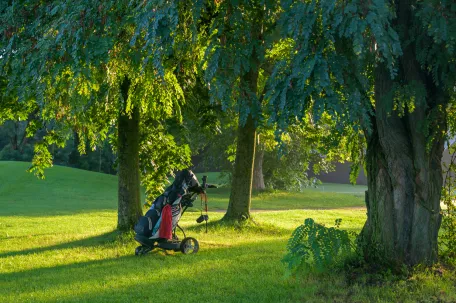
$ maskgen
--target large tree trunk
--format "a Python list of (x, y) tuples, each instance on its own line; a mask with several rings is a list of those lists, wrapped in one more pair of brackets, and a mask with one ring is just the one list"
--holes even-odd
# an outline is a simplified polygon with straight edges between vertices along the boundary
[[(134, 106), (129, 116), (125, 111), (125, 105), (119, 114), (118, 121), (118, 160), (119, 164), (118, 173), (118, 229), (123, 230), (127, 230), (132, 229), (134, 225), (142, 214), (140, 199), (140, 183), (139, 160), (139, 130), (140, 114), (138, 106)], [(121, 91), (125, 104), (128, 97), (130, 82), (127, 77), (122, 83), (121, 87)]]
[(441, 160), (443, 149), (443, 138), (436, 138), (432, 143), (429, 151), (427, 151), (427, 137), (417, 128), (409, 128), (416, 123), (425, 119), (412, 121), (420, 114), (415, 112), (400, 119), (395, 113), (390, 118), (378, 108), (375, 130), (368, 138), (366, 164), (368, 183), (368, 193), (366, 197), (367, 212), (368, 218), (362, 232), (365, 255), (368, 259), (376, 260), (381, 259), (392, 263), (413, 265), (420, 263), (433, 263), (437, 257), (437, 238), (441, 220), (440, 211), (440, 201), (442, 182)]
[[(421, 70), (414, 53), (414, 43), (405, 47), (400, 62), (400, 70), (397, 78), (392, 81), (388, 70), (380, 63), (376, 70), (375, 81), (375, 107), (376, 115), (373, 119), (373, 132), (366, 135), (367, 141), (366, 167), (368, 180), (368, 189), (366, 200), (368, 218), (361, 234), (361, 240), (366, 258), (377, 261), (382, 260), (391, 263), (413, 265), (420, 263), (431, 264), (437, 260), (437, 239), (441, 221), (440, 208), (441, 187), (443, 182), (441, 164), (446, 126), (445, 108), (439, 108), (446, 102), (445, 94), (436, 87), (429, 75)], [(403, 115), (394, 110), (393, 89), (395, 84), (423, 87), (428, 96), (416, 96), (426, 98), (425, 102), (416, 102), (414, 110), (407, 109)], [(398, 26), (409, 27), (411, 18), (409, 1), (401, 1), (398, 10)], [(432, 121), (427, 120), (432, 113)]]
[[(254, 190), (264, 190), (265, 188), (263, 169), (264, 149), (262, 145), (258, 140), (256, 148), (254, 163), (253, 182), (252, 186)], [(259, 134), (258, 137), (259, 139)]]

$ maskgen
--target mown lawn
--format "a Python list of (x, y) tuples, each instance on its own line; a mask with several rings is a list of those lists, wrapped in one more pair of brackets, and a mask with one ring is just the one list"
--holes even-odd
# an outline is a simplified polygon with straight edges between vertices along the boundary
[[(110, 210), (115, 211), (117, 207), (117, 180), (116, 176), (102, 174), (64, 167), (55, 166), (51, 169), (46, 170), (46, 180), (40, 180), (31, 174), (25, 172), (29, 165), (29, 163), (0, 161), (0, 215), (25, 215), (30, 216), (71, 214), (99, 210)], [(324, 184), (316, 188), (309, 188), (300, 193), (293, 193), (281, 191), (269, 193), (254, 193), (252, 199), (252, 209), (263, 210), (312, 209), (325, 209), (351, 207), (364, 207), (364, 196), (365, 186), (357, 186), (338, 184)], [(216, 211), (226, 210), (228, 204), (230, 189), (225, 187), (214, 189), (209, 189), (209, 209)], [(203, 175), (208, 175), (208, 183), (225, 184), (226, 180), (219, 177), (218, 173), (197, 173), (200, 182)], [(194, 206), (200, 207), (198, 203)]]
[[(143, 257), (134, 256), (135, 243), (129, 236), (119, 237), (115, 231), (116, 219), (116, 177), (59, 167), (48, 170), (46, 180), (42, 182), (24, 172), (27, 164), (22, 163), (0, 162), (0, 302), (452, 302), (456, 301), (455, 278), (454, 272), (444, 271), (437, 276), (431, 273), (419, 273), (403, 281), (377, 284), (359, 282), (352, 284), (345, 275), (332, 271), (325, 273), (301, 274), (294, 278), (284, 279), (284, 267), (280, 261), (285, 252), (286, 241), (295, 227), (308, 217), (329, 225), (337, 218), (343, 218), (342, 228), (359, 231), (365, 219), (365, 211), (353, 194), (327, 193), (339, 198), (341, 202), (320, 206), (314, 201), (318, 196), (291, 193), (259, 194), (254, 199), (257, 208), (272, 209), (275, 204), (279, 210), (291, 206), (294, 210), (257, 212), (253, 215), (258, 225), (241, 230), (210, 224), (208, 233), (204, 233), (204, 226), (196, 223), (197, 213), (188, 213), (181, 221), (187, 229), (187, 234), (200, 240), (200, 253), (193, 255), (183, 255), (179, 253), (156, 251)], [(226, 207), (228, 196), (224, 189), (217, 189), (210, 197), (210, 202)], [(213, 223), (222, 216), (222, 212), (210, 212), (210, 218)]]

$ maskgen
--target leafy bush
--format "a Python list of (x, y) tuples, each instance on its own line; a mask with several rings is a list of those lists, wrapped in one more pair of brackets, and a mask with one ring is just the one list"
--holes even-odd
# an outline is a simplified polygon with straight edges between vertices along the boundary
[(24, 145), (21, 149), (14, 149), (11, 144), (9, 144), (5, 146), (0, 151), (0, 160), (7, 161), (25, 161), (30, 162), (33, 157), (33, 146), (29, 144)]
[(334, 170), (334, 163), (339, 162), (343, 162), (348, 159), (352, 160), (356, 158), (359, 154), (350, 155), (355, 150), (359, 150), (358, 146), (359, 141), (356, 137), (350, 138), (349, 142), (336, 142), (332, 134), (336, 131), (332, 131), (334, 127), (328, 119), (320, 121), (322, 125), (318, 125), (309, 120), (299, 125), (294, 125), (289, 127), (287, 132), (282, 134), (280, 138), (280, 144), (275, 142), (276, 138), (274, 134), (268, 139), (262, 141), (273, 141), (265, 149), (263, 168), (265, 185), (269, 188), (291, 191), (302, 191), (306, 188), (319, 185), (321, 183), (315, 176), (321, 173), (326, 173)]
[(288, 273), (290, 274), (302, 266), (309, 267), (314, 264), (318, 270), (322, 270), (340, 261), (342, 256), (349, 254), (354, 246), (347, 231), (339, 229), (342, 219), (336, 219), (335, 223), (335, 227), (328, 228), (323, 225), (316, 223), (310, 218), (306, 218), (303, 225), (296, 228), (288, 242), (287, 247), (288, 252), (285, 256), (282, 261), (287, 264)]
[(441, 227), (442, 231), (439, 237), (439, 242), (440, 256), (444, 258), (447, 262), (456, 263), (456, 206), (454, 202), (456, 198), (456, 145), (452, 144), (449, 148), (451, 155), (450, 162), (444, 164), (445, 172), (445, 181), (442, 190), (442, 198), (445, 208), (441, 210), (442, 218), (442, 223)]

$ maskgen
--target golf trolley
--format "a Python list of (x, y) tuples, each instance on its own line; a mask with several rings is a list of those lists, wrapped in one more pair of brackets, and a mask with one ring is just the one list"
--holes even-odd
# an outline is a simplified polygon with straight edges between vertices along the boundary
[[(207, 183), (207, 176), (202, 176), (203, 185), (199, 185), (195, 175), (190, 171), (183, 171), (184, 173), (189, 172), (189, 176), (185, 177), (181, 187), (181, 180), (176, 179), (177, 184), (173, 184), (168, 190), (175, 190), (176, 186), (183, 189), (181, 195), (174, 201), (168, 204), (168, 197), (172, 195), (166, 193), (155, 200), (153, 205), (162, 204), (167, 204), (171, 206), (172, 222), (172, 239), (163, 238), (160, 234), (160, 230), (162, 215), (162, 209), (158, 210), (153, 207), (139, 220), (135, 227), (135, 240), (141, 244), (135, 250), (135, 255), (141, 256), (151, 251), (155, 248), (160, 248), (166, 250), (180, 251), (184, 254), (188, 254), (197, 253), (199, 249), (199, 243), (195, 238), (187, 237), (184, 230), (178, 223), (180, 219), (189, 207), (193, 207), (195, 201), (200, 194), (201, 201), (205, 203), (205, 208), (206, 214), (203, 215), (201, 209), (201, 215), (197, 220), (198, 223), (206, 222), (206, 233), (207, 231), (207, 223), (208, 219), (207, 210), (207, 203), (206, 188), (216, 188), (216, 186)], [(184, 238), (181, 241), (176, 234), (177, 229), (183, 233)]]

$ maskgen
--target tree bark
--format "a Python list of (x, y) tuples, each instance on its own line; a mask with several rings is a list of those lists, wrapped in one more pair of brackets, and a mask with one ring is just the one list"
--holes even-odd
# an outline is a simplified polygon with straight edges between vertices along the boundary
[[(368, 184), (368, 191), (366, 195), (367, 221), (360, 235), (361, 243), (366, 259), (376, 262), (380, 261), (400, 265), (431, 264), (437, 260), (437, 239), (441, 221), (440, 208), (441, 187), (443, 182), (441, 162), (444, 145), (444, 136), (446, 129), (446, 117), (444, 104), (448, 101), (444, 92), (435, 85), (432, 79), (427, 73), (422, 71), (414, 53), (415, 45), (412, 43), (403, 49), (403, 55), (399, 61), (400, 69), (398, 77), (393, 81), (385, 65), (379, 63), (375, 73), (375, 108), (376, 116), (372, 118), (374, 131), (366, 135), (367, 140), (366, 165)], [(395, 84), (408, 85), (418, 85), (427, 89), (426, 102), (416, 102), (414, 110), (408, 109), (402, 116), (393, 110), (394, 101), (392, 92)], [(398, 6), (398, 25), (407, 28), (410, 24), (411, 17), (410, 3), (402, 0)], [(432, 114), (432, 120), (427, 119)]]
[(232, 220), (243, 221), (250, 218), (250, 210), (254, 161), (256, 140), (255, 141), (256, 131), (252, 116), (249, 114), (245, 125), (239, 125), (238, 129), (237, 146), (234, 172), (228, 209), (224, 217), (225, 219)]
[(14, 131), (13, 135), (10, 140), (11, 141), (12, 149), (14, 150), (18, 150), (18, 126), (19, 122), (13, 122), (14, 124)]
[(361, 235), (366, 258), (377, 261), (381, 259), (392, 263), (414, 265), (420, 263), (430, 264), (437, 260), (437, 237), (441, 222), (440, 207), (441, 188), (443, 183), (442, 176), (441, 161), (443, 150), (443, 138), (435, 138), (429, 151), (426, 151), (426, 142), (424, 134), (417, 134), (417, 130), (411, 129), (406, 125), (404, 120), (411, 122), (416, 114), (411, 114), (405, 119), (401, 119), (396, 116), (389, 117), (377, 114), (376, 129), (369, 137), (366, 158), (366, 164), (368, 184), (368, 193), (366, 198), (367, 214), (368, 218)]
[[(142, 214), (140, 199), (140, 183), (139, 160), (139, 124), (140, 114), (138, 106), (134, 106), (129, 116), (125, 111), (125, 106), (119, 114), (118, 121), (118, 160), (119, 164), (118, 173), (118, 230), (127, 230), (132, 229)], [(124, 100), (123, 104), (125, 105), (128, 95), (131, 81), (126, 77), (121, 84), (121, 92)]]
[[(250, 218), (251, 197), (256, 141), (256, 127), (254, 119), (250, 111), (244, 126), (240, 120), (238, 128), (237, 145), (234, 171), (230, 197), (228, 208), (224, 218), (228, 220), (244, 221)], [(252, 56), (250, 69), (241, 79), (241, 84), (242, 90), (247, 98), (248, 104), (251, 111), (258, 100), (257, 93), (257, 87), (259, 72), (259, 63), (254, 51)]]
[[(263, 167), (264, 149), (262, 145), (258, 140), (256, 148), (254, 163), (253, 182), (252, 186), (254, 190), (264, 190), (265, 188), (264, 178), (263, 171)], [(259, 139), (259, 134), (258, 137)]]

